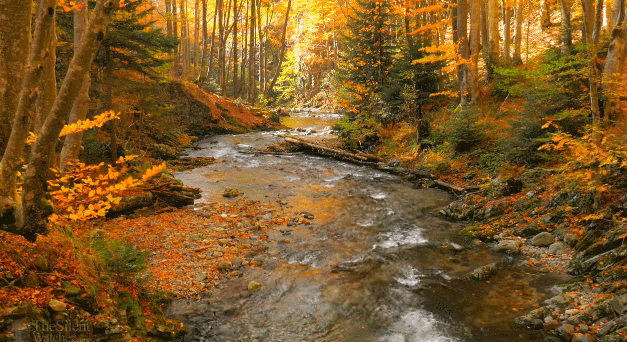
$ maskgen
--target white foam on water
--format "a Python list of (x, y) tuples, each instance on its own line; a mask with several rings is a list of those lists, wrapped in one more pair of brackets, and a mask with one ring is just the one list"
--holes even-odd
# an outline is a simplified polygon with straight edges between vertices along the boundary
[(377, 193), (370, 195), (371, 198), (376, 199), (383, 199), (387, 197), (387, 194), (386, 194), (382, 192), (378, 193)]
[(385, 335), (379, 338), (378, 341), (383, 342), (394, 342), (398, 341), (411, 342), (451, 342), (460, 341), (445, 333), (447, 329), (447, 324), (438, 320), (434, 315), (424, 310), (419, 309), (410, 311), (405, 314), (395, 323), (389, 328), (389, 332)]
[(404, 231), (394, 231), (381, 233), (379, 236), (380, 242), (376, 244), (372, 248), (380, 247), (385, 248), (389, 248), (409, 245), (409, 246), (426, 244), (429, 241), (423, 237), (422, 233), (422, 229), (414, 226), (414, 228), (410, 230)]
[(413, 287), (417, 285), (421, 282), (421, 278), (424, 276), (419, 271), (413, 268), (408, 268), (410, 269), (404, 269), (403, 272), (402, 276), (393, 278), (399, 283), (406, 286)]

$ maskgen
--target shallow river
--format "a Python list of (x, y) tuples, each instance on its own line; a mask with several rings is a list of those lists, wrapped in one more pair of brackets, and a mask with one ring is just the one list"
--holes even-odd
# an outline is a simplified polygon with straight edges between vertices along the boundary
[[(471, 248), (469, 241), (460, 235), (461, 225), (448, 222), (438, 216), (437, 211), (454, 199), (440, 190), (416, 188), (398, 177), (365, 167), (309, 155), (275, 155), (250, 153), (283, 141), (275, 132), (258, 132), (247, 134), (212, 137), (199, 143), (202, 149), (188, 151), (189, 156), (213, 156), (217, 163), (175, 175), (185, 183), (202, 188), (204, 197), (198, 202), (226, 202), (234, 200), (221, 197), (224, 188), (237, 188), (249, 199), (285, 203), (292, 212), (308, 212), (315, 216), (313, 224), (296, 228), (286, 236), (276, 232), (262, 267), (245, 270), (243, 277), (224, 280), (211, 299), (176, 301), (169, 310), (172, 314), (183, 318), (192, 329), (186, 340), (193, 341), (489, 341), (531, 341), (542, 338), (539, 333), (514, 327), (513, 319), (529, 311), (550, 294), (549, 288), (564, 279), (512, 263), (484, 248)], [(283, 121), (286, 126), (316, 130), (310, 135), (319, 139), (330, 138), (325, 129), (339, 119), (338, 115), (302, 111)], [(498, 274), (487, 281), (466, 280), (463, 276), (474, 268), (498, 261)], [(245, 289), (251, 279), (263, 284), (262, 291), (251, 293)]]

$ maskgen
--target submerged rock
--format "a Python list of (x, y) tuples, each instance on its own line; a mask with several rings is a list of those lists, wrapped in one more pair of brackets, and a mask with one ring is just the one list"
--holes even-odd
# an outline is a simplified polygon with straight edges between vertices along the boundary
[(494, 263), (490, 264), (479, 267), (474, 270), (466, 275), (466, 278), (477, 280), (484, 280), (488, 279), (496, 274), (498, 270), (496, 264)]

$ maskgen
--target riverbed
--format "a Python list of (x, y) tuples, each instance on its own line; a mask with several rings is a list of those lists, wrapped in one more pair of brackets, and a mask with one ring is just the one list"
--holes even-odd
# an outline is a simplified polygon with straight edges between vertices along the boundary
[[(436, 213), (455, 198), (439, 190), (418, 188), (399, 177), (367, 167), (305, 154), (276, 155), (258, 152), (283, 141), (282, 135), (293, 134), (320, 140), (334, 139), (330, 127), (342, 117), (337, 114), (306, 110), (283, 119), (283, 124), (295, 130), (287, 132), (256, 132), (238, 135), (217, 136), (203, 140), (196, 149), (187, 151), (189, 157), (215, 157), (217, 163), (187, 172), (176, 173), (176, 177), (188, 185), (201, 188), (203, 196), (195, 205), (236, 201), (222, 196), (224, 189), (235, 188), (250, 200), (278, 203), (295, 217), (308, 217), (307, 224), (278, 227), (268, 232), (267, 250), (261, 267), (247, 269), (238, 277), (221, 280), (210, 298), (176, 300), (169, 308), (170, 314), (181, 318), (191, 330), (185, 340), (192, 341), (528, 341), (541, 338), (540, 333), (514, 326), (514, 318), (538, 307), (538, 303), (551, 295), (551, 287), (562, 282), (565, 278), (519, 265), (480, 246), (473, 246), (460, 232), (463, 225), (446, 221)], [(482, 282), (463, 277), (475, 268), (496, 262), (500, 271), (493, 277)], [(252, 281), (261, 284), (261, 290), (250, 292), (246, 286)]]

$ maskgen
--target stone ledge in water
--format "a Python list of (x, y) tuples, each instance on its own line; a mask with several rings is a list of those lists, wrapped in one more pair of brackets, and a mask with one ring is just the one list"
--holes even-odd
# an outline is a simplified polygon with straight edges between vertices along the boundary
[(493, 276), (497, 273), (498, 269), (495, 263), (485, 265), (478, 268), (467, 274), (465, 277), (469, 279), (479, 280), (479, 281), (488, 279)]

